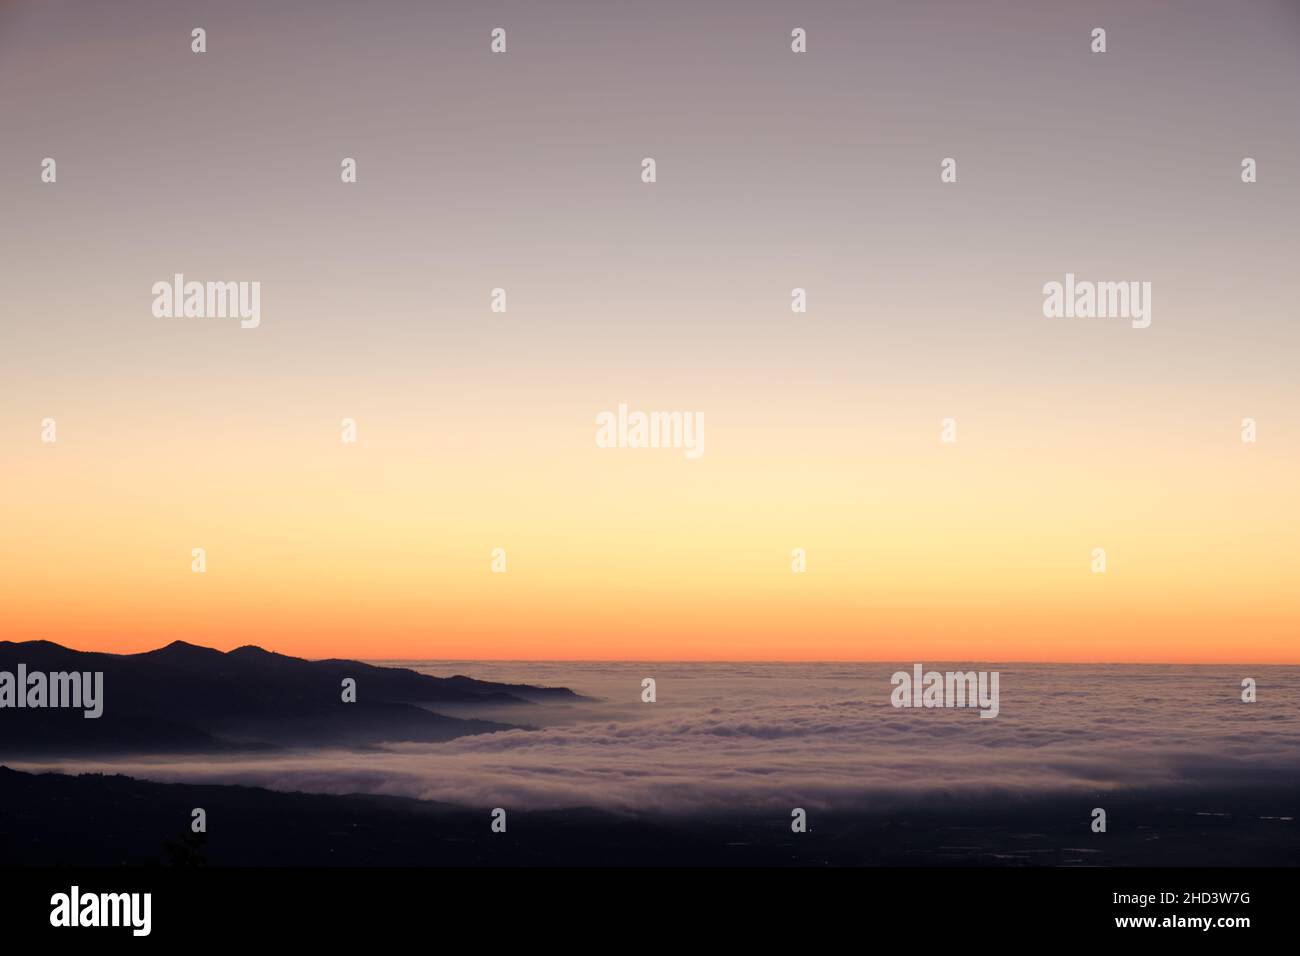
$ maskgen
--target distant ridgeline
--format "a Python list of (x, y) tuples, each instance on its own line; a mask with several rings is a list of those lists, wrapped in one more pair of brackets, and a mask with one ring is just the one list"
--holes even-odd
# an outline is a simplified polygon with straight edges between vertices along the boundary
[(247, 646), (226, 653), (180, 642), (144, 654), (120, 655), (76, 651), (44, 640), (22, 643), (0, 642), (0, 754), (65, 756), (171, 752), (214, 752), (300, 746), (364, 746), (386, 741), (443, 741), (466, 735), (508, 729), (512, 724), (439, 714), (430, 708), (442, 705), (526, 709), (536, 702), (581, 699), (568, 689), (491, 683), (463, 677), (439, 678), (407, 669), (382, 667), (344, 660), (307, 661)]

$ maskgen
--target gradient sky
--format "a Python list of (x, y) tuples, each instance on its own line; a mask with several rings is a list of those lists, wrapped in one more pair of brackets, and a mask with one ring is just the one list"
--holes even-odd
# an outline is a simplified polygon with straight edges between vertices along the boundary
[[(158, 2), (0, 2), (0, 636), (131, 652), (179, 638), (224, 648), (250, 643), (308, 656), (463, 658), (1217, 661), (1299, 662), (1300, 309), (1295, 300), (1300, 202), (1300, 7), (1293, 3), (647, 3)], [(172, 276), (262, 282), (262, 325), (152, 317), (150, 286)], [(706, 454), (596, 448), (594, 416), (618, 405), (703, 412)], [(1065, 275), (1153, 283), (1153, 324), (1042, 317), (1042, 285)], [(489, 54), (488, 32), (505, 26), (510, 52)], [(1107, 27), (1109, 53), (1089, 52), (1091, 27)], [(358, 159), (359, 183), (338, 182), (342, 157)], [(808, 315), (789, 312), (793, 286), (808, 288)], [(1241, 157), (1258, 159), (1260, 182), (1240, 183)], [(958, 183), (939, 184), (939, 161), (957, 158)], [(358, 419), (359, 443), (339, 442), (341, 418)], [(808, 29), (809, 53), (788, 52), (794, 26)], [(494, 286), (508, 289), (509, 313), (488, 312)], [(507, 549), (509, 573), (489, 572), (491, 548)], [(190, 53), (192, 27), (208, 29), (208, 53)], [(657, 158), (658, 183), (639, 182), (643, 156)], [(807, 548), (809, 572), (790, 574), (793, 547)], [(1092, 548), (1107, 549), (1108, 573), (1089, 573)], [(39, 181), (44, 156), (58, 160), (58, 184)], [(208, 573), (190, 573), (192, 547), (207, 549)], [(1244, 416), (1259, 421), (1258, 443), (1239, 441)], [(943, 417), (957, 419), (958, 442), (939, 443)], [(40, 443), (44, 417), (57, 419), (59, 442)]]

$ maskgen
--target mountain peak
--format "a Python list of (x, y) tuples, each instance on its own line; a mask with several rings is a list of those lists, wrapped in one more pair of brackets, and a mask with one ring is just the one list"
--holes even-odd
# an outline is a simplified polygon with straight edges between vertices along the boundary
[(233, 649), (226, 654), (231, 655), (237, 655), (243, 657), (263, 657), (280, 656), (257, 645), (248, 644)]
[(208, 655), (220, 653), (212, 649), (177, 639), (164, 646), (144, 653), (148, 655), (176, 657), (174, 656), (184, 656)]

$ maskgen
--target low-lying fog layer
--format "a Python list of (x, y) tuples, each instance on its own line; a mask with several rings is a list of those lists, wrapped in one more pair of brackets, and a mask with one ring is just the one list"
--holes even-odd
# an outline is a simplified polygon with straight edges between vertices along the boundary
[[(330, 750), (228, 758), (163, 756), (91, 763), (13, 764), (22, 769), (102, 770), (161, 781), (245, 783), (285, 790), (395, 794), (475, 806), (539, 809), (580, 806), (677, 813), (757, 810), (772, 807), (887, 809), (893, 805), (1137, 788), (1184, 789), (1294, 785), (1300, 775), (1300, 667), (1283, 667), (925, 664), (926, 670), (999, 670), (999, 715), (981, 720), (978, 709), (910, 709), (891, 706), (891, 675), (907, 664), (672, 664), (401, 662), (427, 673), (567, 686), (597, 701), (471, 713), (533, 728), (466, 737), (439, 744), (393, 744), (368, 752)], [(1241, 681), (1248, 676), (1258, 681), (1257, 703), (1241, 702)], [(642, 703), (642, 679), (655, 679), (657, 702)]]

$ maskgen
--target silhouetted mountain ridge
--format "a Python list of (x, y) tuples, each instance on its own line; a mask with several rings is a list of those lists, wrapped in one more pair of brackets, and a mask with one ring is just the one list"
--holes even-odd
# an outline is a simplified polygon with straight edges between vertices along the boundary
[[(510, 707), (527, 707), (538, 701), (581, 699), (567, 689), (498, 684), (462, 677), (440, 678), (403, 668), (382, 667), (349, 660), (310, 661), (248, 645), (226, 652), (179, 641), (143, 653), (124, 655), (77, 651), (48, 641), (0, 642), (0, 670), (14, 673), (21, 662), (31, 672), (103, 672), (103, 716), (86, 720), (81, 710), (0, 708), (0, 755), (36, 753), (50, 755), (204, 751), (293, 746), (365, 746), (387, 741), (441, 741), (468, 734), (507, 729), (512, 725), (442, 715), (429, 709), (440, 705)], [(344, 703), (342, 696), (344, 678), (356, 680), (356, 702)]]

